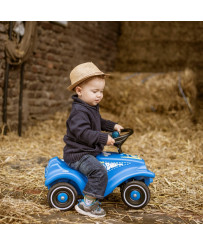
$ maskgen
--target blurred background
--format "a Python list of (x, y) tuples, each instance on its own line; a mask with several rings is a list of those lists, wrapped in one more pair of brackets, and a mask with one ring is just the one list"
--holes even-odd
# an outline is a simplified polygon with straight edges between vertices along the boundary
[[(11, 131), (15, 131), (21, 125), (25, 128), (34, 120), (41, 120), (46, 119), (55, 112), (66, 110), (71, 102), (67, 99), (71, 96), (66, 89), (69, 84), (69, 72), (77, 65), (84, 62), (91, 61), (105, 72), (111, 72), (112, 76), (109, 85), (113, 85), (124, 76), (119, 83), (123, 85), (122, 90), (130, 86), (131, 92), (136, 98), (133, 104), (145, 104), (142, 108), (142, 113), (150, 108), (153, 113), (159, 109), (150, 100), (159, 101), (159, 105), (170, 104), (172, 93), (182, 98), (172, 107), (177, 109), (182, 99), (182, 107), (195, 111), (200, 107), (198, 99), (202, 98), (203, 64), (203, 22), (198, 21), (75, 21), (51, 22), (47, 21), (29, 22), (16, 22), (0, 21), (0, 105), (2, 105), (0, 112), (0, 123), (1, 129), (6, 127)], [(105, 103), (107, 108), (121, 100), (121, 96), (117, 90), (118, 86), (114, 86), (115, 90), (111, 91), (114, 101), (110, 97)], [(184, 84), (185, 78), (182, 73), (182, 81), (178, 88), (179, 72), (188, 71), (186, 77), (190, 76), (190, 86)], [(150, 84), (152, 78), (152, 88), (146, 93), (146, 83)], [(131, 91), (136, 86), (141, 86), (138, 91)], [(176, 76), (166, 74), (170, 72), (177, 72)], [(139, 80), (133, 85), (132, 79)], [(145, 95), (141, 97), (137, 94), (143, 94), (143, 90)], [(168, 88), (174, 83), (173, 89)], [(155, 86), (157, 91), (152, 92)], [(159, 87), (163, 87), (161, 92)], [(166, 96), (166, 91), (170, 92)]]

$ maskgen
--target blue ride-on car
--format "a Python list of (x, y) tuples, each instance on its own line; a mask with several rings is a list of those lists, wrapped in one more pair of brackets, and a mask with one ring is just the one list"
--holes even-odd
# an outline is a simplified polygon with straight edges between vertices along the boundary
[[(153, 181), (155, 174), (146, 168), (145, 161), (136, 155), (130, 155), (122, 152), (121, 146), (129, 136), (133, 134), (133, 130), (128, 128), (121, 130), (121, 135), (117, 132), (113, 132), (112, 135), (116, 141), (114, 145), (118, 148), (118, 152), (101, 152), (96, 158), (106, 167), (108, 175), (108, 182), (104, 196), (108, 196), (116, 187), (120, 187), (121, 195), (124, 204), (134, 209), (140, 209), (146, 206), (150, 199), (150, 191), (148, 187)], [(87, 177), (82, 174), (78, 171), (72, 169), (61, 159), (55, 157), (50, 159), (45, 171), (45, 184), (48, 189), (48, 202), (50, 206), (65, 211), (72, 209), (78, 201), (78, 197), (82, 195), (83, 197), (83, 191), (87, 182)]]

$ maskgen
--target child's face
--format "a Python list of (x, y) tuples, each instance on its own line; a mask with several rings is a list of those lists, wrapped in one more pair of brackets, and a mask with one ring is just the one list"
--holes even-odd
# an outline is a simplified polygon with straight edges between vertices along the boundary
[(88, 104), (92, 106), (95, 106), (100, 103), (103, 97), (103, 92), (105, 85), (105, 79), (100, 77), (94, 77), (89, 80), (76, 87), (76, 93), (77, 93), (79, 98)]

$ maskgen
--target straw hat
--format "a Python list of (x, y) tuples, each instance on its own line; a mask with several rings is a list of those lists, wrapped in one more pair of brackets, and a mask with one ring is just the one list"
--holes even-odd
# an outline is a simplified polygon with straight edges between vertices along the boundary
[(71, 91), (78, 85), (87, 79), (92, 77), (101, 75), (105, 76), (108, 75), (99, 70), (96, 65), (95, 65), (91, 62), (86, 62), (88, 63), (83, 63), (77, 66), (71, 71), (70, 76), (71, 85), (68, 87), (66, 88), (70, 91)]

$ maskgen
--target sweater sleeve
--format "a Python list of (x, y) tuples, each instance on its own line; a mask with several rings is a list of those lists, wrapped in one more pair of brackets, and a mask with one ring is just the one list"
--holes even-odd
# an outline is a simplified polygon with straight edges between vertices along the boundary
[(91, 123), (89, 119), (88, 115), (83, 112), (79, 111), (81, 112), (72, 116), (69, 122), (69, 129), (74, 136), (80, 141), (87, 144), (87, 145), (91, 146), (95, 145), (99, 143), (103, 145), (106, 145), (108, 137), (108, 135), (107, 133), (103, 133), (99, 131), (95, 131), (91, 129)]
[(114, 125), (115, 127), (116, 123), (109, 120), (106, 120), (101, 118), (101, 130), (106, 131), (111, 131), (111, 133), (114, 129)]

